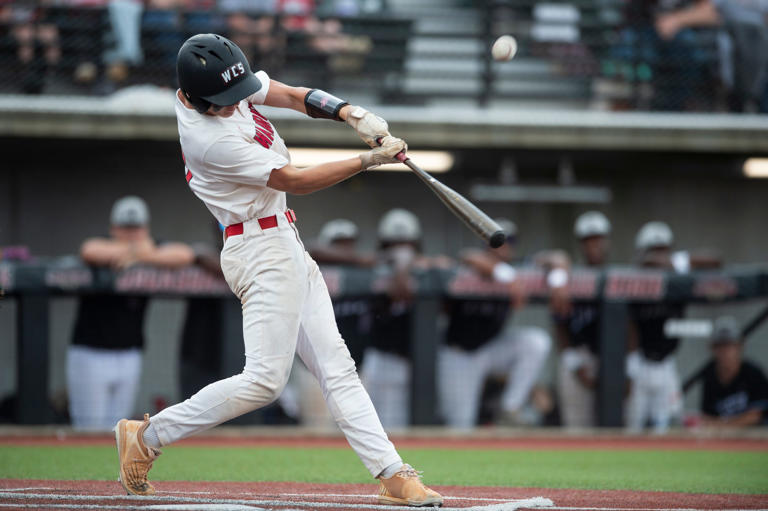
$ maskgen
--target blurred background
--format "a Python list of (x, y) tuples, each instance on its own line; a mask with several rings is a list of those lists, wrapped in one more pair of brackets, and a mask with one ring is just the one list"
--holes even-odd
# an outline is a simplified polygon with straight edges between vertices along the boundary
[[(7, 423), (70, 424), (80, 430), (107, 430), (120, 416), (155, 412), (188, 396), (209, 382), (243, 369), (239, 306), (221, 278), (217, 260), (222, 236), (213, 218), (186, 186), (174, 113), (175, 57), (185, 38), (200, 32), (222, 33), (242, 47), (254, 68), (290, 85), (321, 88), (385, 117), (393, 134), (407, 140), (413, 160), (501, 222), (509, 238), (503, 250), (486, 249), (405, 167), (370, 171), (318, 194), (288, 198), (307, 246), (324, 269), (340, 327), (386, 428), (441, 424), (456, 429), (519, 427), (619, 427), (632, 432), (755, 427), (767, 420), (768, 284), (766, 217), (768, 162), (768, 3), (758, 0), (572, 0), (568, 1), (366, 0), (0, 0), (0, 290), (0, 420)], [(298, 167), (365, 150), (347, 126), (265, 107), (258, 109), (277, 126)], [(318, 388), (298, 361), (284, 397), (274, 406), (238, 419), (241, 424), (330, 425)], [(95, 239), (188, 247), (195, 257), (158, 265), (135, 259), (94, 266), (84, 247)], [(493, 61), (490, 46), (504, 33), (517, 39), (517, 54), (509, 61)]]

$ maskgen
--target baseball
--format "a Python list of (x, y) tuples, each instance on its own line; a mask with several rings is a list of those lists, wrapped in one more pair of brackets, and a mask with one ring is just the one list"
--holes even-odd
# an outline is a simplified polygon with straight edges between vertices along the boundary
[(507, 61), (512, 59), (515, 55), (517, 51), (517, 43), (514, 37), (510, 35), (502, 35), (493, 44), (491, 52), (494, 59), (498, 61)]

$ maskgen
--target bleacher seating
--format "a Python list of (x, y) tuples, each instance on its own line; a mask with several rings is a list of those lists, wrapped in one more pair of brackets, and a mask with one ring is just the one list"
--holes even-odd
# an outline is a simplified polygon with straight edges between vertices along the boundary
[[(389, 103), (420, 104), (463, 101), (472, 104), (528, 102), (536, 105), (633, 109), (712, 109), (714, 69), (717, 59), (713, 30), (688, 31), (673, 43), (660, 43), (647, 20), (633, 20), (626, 0), (489, 0), (481, 3), (458, 0), (390, 0), (385, 14), (340, 19), (343, 33), (364, 43), (354, 50), (331, 53), (315, 50), (307, 32), (285, 32), (285, 45), (274, 58), (254, 63), (254, 68), (263, 65), (276, 79), (345, 91), (366, 91)], [(113, 44), (108, 16), (104, 8), (46, 6), (44, 19), (58, 27), (62, 57), (55, 69), (48, 69), (46, 85), (42, 92), (86, 94), (115, 90), (76, 82), (74, 72), (84, 63), (93, 63), (103, 77), (102, 54)], [(209, 11), (145, 10), (142, 17), (143, 64), (133, 66), (127, 78), (116, 86), (147, 84), (175, 87), (175, 55), (182, 41), (195, 33), (212, 31), (228, 34), (227, 13)], [(0, 26), (0, 92), (19, 92), (23, 81), (15, 53), (16, 46), (9, 24)], [(497, 35), (514, 34), (519, 44), (518, 55), (511, 62), (493, 62), (488, 51)]]

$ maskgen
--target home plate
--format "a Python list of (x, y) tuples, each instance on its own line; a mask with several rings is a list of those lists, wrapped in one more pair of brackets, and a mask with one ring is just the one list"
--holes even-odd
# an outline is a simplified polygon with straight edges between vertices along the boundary
[(535, 497), (533, 498), (517, 500), (496, 504), (463, 508), (463, 511), (514, 511), (523, 508), (543, 508), (555, 506), (554, 505), (553, 501), (547, 498), (541, 497)]

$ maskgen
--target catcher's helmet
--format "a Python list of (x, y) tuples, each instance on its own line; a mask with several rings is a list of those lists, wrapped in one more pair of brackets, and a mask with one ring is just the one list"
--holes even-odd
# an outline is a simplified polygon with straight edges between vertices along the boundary
[(261, 83), (251, 71), (248, 61), (239, 47), (231, 41), (217, 34), (199, 34), (189, 38), (182, 46), (177, 57), (177, 72), (180, 88), (187, 99), (200, 114), (206, 112), (211, 104), (221, 106), (233, 105), (261, 89)]

